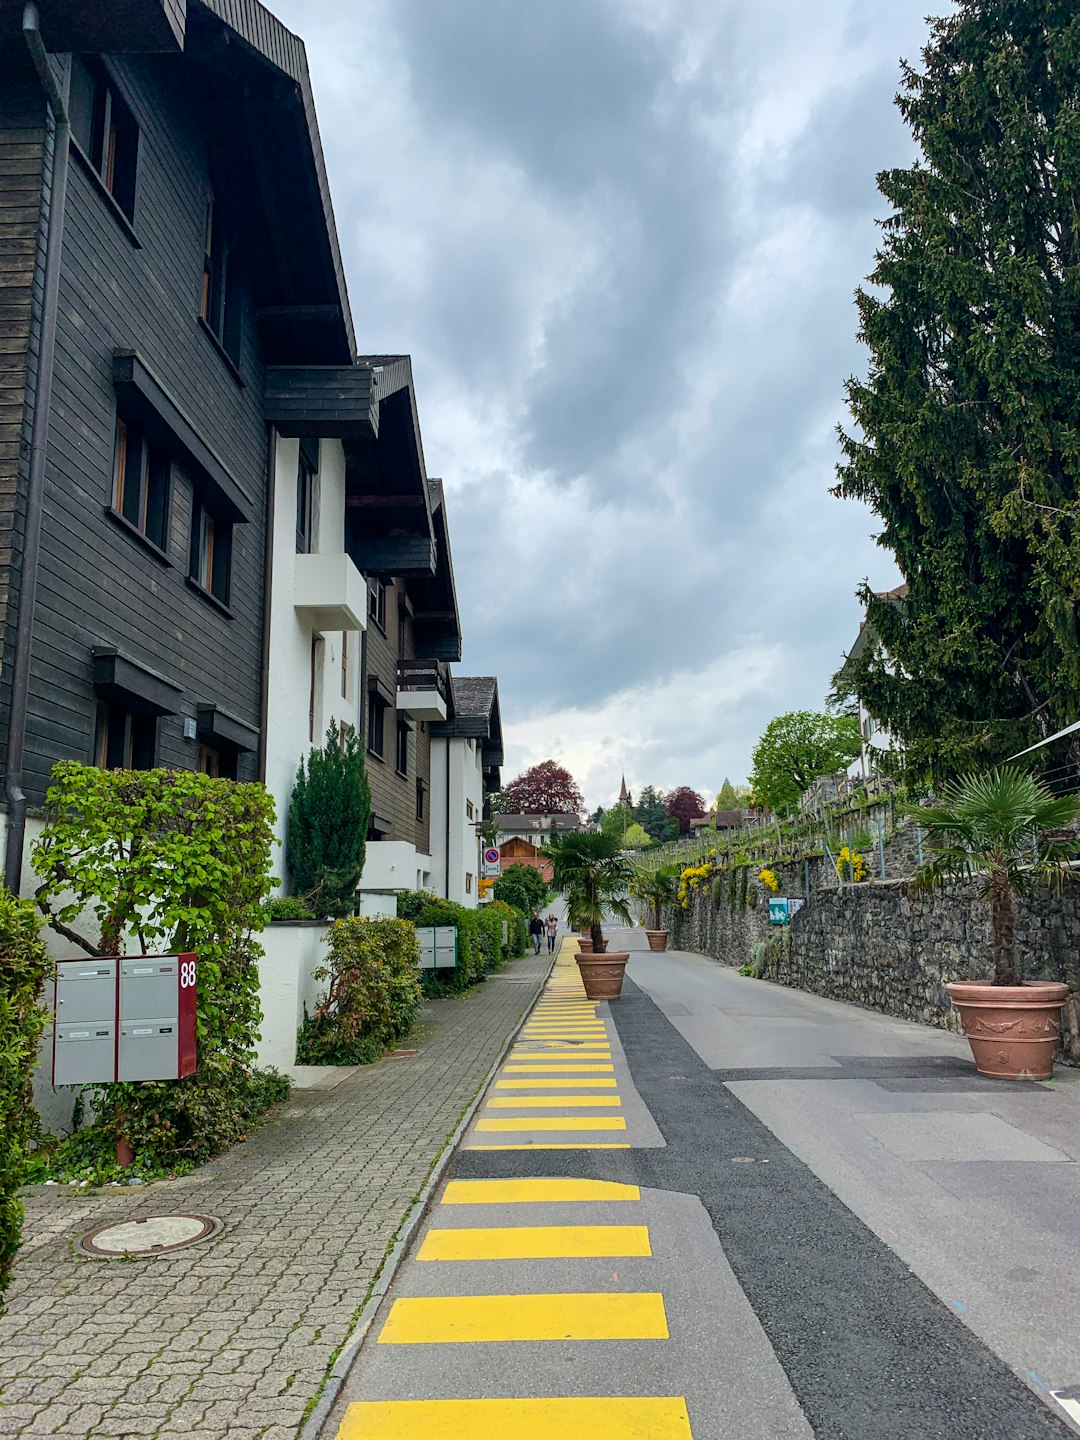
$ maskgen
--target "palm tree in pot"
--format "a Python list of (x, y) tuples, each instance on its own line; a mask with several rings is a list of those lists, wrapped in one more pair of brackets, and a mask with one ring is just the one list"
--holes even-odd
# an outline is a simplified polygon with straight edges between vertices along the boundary
[(569, 924), (574, 928), (590, 932), (593, 954), (577, 956), (587, 995), (593, 998), (616, 998), (621, 991), (623, 975), (630, 952), (607, 955), (603, 928), (604, 915), (610, 914), (628, 926), (634, 923), (623, 898), (634, 870), (620, 853), (618, 838), (598, 832), (573, 832), (553, 837), (544, 854), (551, 860), (554, 887), (566, 898)]
[(1050, 1078), (1059, 1038), (1061, 1006), (1068, 993), (1063, 983), (1024, 980), (1016, 946), (1016, 900), (1044, 885), (1060, 885), (1071, 872), (1070, 862), (1080, 851), (1080, 839), (1054, 833), (1080, 819), (1080, 796), (1055, 796), (1042, 781), (1015, 766), (1003, 766), (987, 775), (969, 774), (943, 787), (938, 806), (911, 812), (931, 831), (932, 857), (915, 872), (915, 887), (925, 890), (950, 880), (977, 879), (980, 897), (989, 902), (995, 973), (990, 981), (957, 981), (946, 987), (961, 1017), (979, 1072), (1003, 1078)]
[(630, 894), (651, 912), (652, 928), (647, 928), (646, 933), (651, 950), (662, 951), (666, 949), (669, 932), (662, 928), (662, 908), (673, 905), (676, 901), (678, 866), (666, 866), (652, 871), (641, 865), (635, 869), (630, 885)]

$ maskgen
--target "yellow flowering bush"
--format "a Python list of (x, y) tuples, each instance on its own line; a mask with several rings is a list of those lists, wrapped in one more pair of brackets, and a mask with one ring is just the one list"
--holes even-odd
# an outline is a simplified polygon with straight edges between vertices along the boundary
[(768, 868), (764, 868), (759, 872), (758, 877), (759, 881), (763, 884), (773, 893), (778, 893), (780, 888), (778, 879), (774, 872)]
[(699, 865), (686, 867), (680, 872), (677, 896), (679, 906), (684, 910), (688, 908), (693, 892), (706, 884), (715, 873), (716, 866), (708, 860)]
[(837, 857), (837, 863), (842, 876), (846, 872), (848, 879), (855, 883), (863, 881), (867, 878), (867, 867), (865, 859), (858, 851), (853, 851), (849, 846), (845, 845), (840, 850)]

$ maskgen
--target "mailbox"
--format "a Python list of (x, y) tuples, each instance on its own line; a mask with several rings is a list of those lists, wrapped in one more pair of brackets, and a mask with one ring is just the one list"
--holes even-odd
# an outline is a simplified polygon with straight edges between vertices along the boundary
[(457, 931), (455, 926), (440, 926), (438, 927), (417, 927), (417, 936), (420, 947), (420, 969), (439, 969), (454, 968), (457, 961)]
[(78, 1084), (182, 1078), (196, 1069), (196, 955), (187, 954), (58, 961), (55, 988), (53, 1084)]

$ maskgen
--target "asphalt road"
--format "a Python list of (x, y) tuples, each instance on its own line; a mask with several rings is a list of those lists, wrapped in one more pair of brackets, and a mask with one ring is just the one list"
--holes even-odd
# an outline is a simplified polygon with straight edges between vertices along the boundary
[[(491, 1087), (412, 1253), (391, 1288), (325, 1434), (343, 1440), (449, 1440), (449, 1436), (614, 1440), (932, 1440), (1049, 1440), (1074, 1434), (1050, 1391), (1066, 1392), (1080, 1375), (1075, 1279), (1045, 1248), (1047, 1226), (1067, 1244), (1076, 1206), (1061, 1214), (1075, 1180), (1076, 1093), (1068, 1084), (1017, 1091), (979, 1080), (953, 1037), (744, 979), (696, 956), (635, 954), (622, 999), (609, 1006), (586, 1003), (568, 953)], [(1060, 1278), (1047, 1317), (1036, 1292), (1055, 1264)]]

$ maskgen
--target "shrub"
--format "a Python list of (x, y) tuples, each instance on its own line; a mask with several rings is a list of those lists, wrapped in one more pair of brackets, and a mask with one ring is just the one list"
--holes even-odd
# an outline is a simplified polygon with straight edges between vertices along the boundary
[[(53, 929), (91, 955), (118, 954), (130, 934), (143, 950), (194, 951), (198, 956), (198, 1070), (185, 1080), (94, 1087), (95, 1131), (103, 1155), (121, 1133), (129, 1140), (143, 1167), (162, 1171), (180, 1160), (203, 1161), (242, 1135), (266, 1091), (266, 1083), (251, 1070), (259, 1017), (257, 961), (262, 953), (257, 942), (271, 888), (270, 867), (274, 812), (272, 799), (260, 784), (239, 784), (190, 771), (106, 771), (65, 760), (54, 767), (43, 830), (32, 855), (41, 882), (36, 896)], [(97, 919), (98, 935), (88, 936), (73, 928), (87, 912)]]
[(41, 921), (32, 903), (16, 897), (0, 887), (0, 1298), (9, 1284), (14, 1256), (19, 1244), (23, 1211), (16, 1193), (23, 1179), (24, 1160), (35, 1117), (32, 1103), (31, 1074), (38, 1057), (37, 1043), (47, 1015), (39, 1002), (41, 989), (51, 964), (39, 934)]
[(363, 871), (370, 806), (370, 793), (361, 741), (354, 727), (346, 727), (342, 733), (331, 720), (323, 747), (314, 747), (299, 767), (289, 808), (286, 860), (292, 886), (318, 916), (343, 916), (353, 913), (357, 886)]
[(298, 896), (275, 896), (268, 901), (264, 911), (266, 923), (277, 921), (310, 921), (316, 918), (310, 908)]
[(329, 982), (328, 992), (311, 1016), (306, 1015), (298, 1037), (298, 1064), (365, 1064), (377, 1058), (386, 1045), (409, 1033), (421, 998), (418, 944), (414, 925), (404, 920), (390, 917), (354, 917), (335, 921), (326, 937), (330, 951), (328, 963), (314, 972), (317, 979)]
[(481, 909), (481, 913), (490, 913), (498, 916), (500, 924), (505, 921), (507, 928), (507, 943), (503, 950), (507, 957), (517, 957), (524, 954), (528, 943), (528, 915), (517, 907), (495, 898)]

